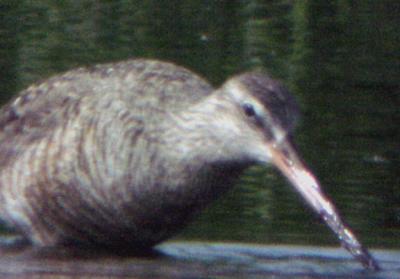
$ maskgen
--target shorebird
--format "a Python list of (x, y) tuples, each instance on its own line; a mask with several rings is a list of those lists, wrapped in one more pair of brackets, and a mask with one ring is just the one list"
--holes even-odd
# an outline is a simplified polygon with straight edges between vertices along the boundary
[(378, 265), (349, 229), (342, 222), (334, 206), (324, 195), (317, 180), (299, 157), (290, 139), (299, 113), (295, 99), (282, 84), (265, 73), (254, 71), (233, 76), (217, 89), (193, 72), (171, 63), (144, 59), (136, 59), (126, 61), (75, 69), (36, 84), (21, 92), (0, 110), (0, 217), (34, 246), (86, 246), (140, 250), (147, 249), (172, 236), (187, 224), (204, 208), (232, 187), (244, 169), (254, 164), (275, 165), (286, 177), (306, 201), (339, 237), (341, 244), (368, 268), (377, 269)]

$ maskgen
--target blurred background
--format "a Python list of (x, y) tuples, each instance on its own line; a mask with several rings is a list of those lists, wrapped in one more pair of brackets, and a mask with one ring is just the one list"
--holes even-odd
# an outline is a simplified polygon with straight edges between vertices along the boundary
[[(4, 103), (20, 90), (32, 83), (75, 67), (138, 57), (146, 57), (172, 61), (189, 68), (203, 76), (217, 87), (229, 76), (250, 69), (261, 68), (283, 81), (296, 96), (302, 108), (303, 115), (295, 137), (300, 152), (319, 178), (326, 192), (334, 201), (346, 221), (368, 246), (384, 248), (400, 248), (400, 95), (400, 1), (390, 0), (372, 1), (333, 0), (329, 1), (257, 0), (191, 0), (143, 0), (21, 1), (0, 0), (0, 102)], [(228, 195), (205, 211), (198, 220), (185, 230), (177, 239), (288, 244), (338, 245), (336, 239), (319, 219), (307, 207), (278, 172), (272, 169), (254, 167), (245, 174), (239, 184)]]

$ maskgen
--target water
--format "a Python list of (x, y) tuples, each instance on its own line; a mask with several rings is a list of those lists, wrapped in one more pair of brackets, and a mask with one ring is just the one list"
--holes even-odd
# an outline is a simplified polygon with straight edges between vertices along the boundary
[(29, 255), (37, 254), (37, 251), (28, 251), (24, 254), (4, 254), (0, 252), (0, 275), (22, 278), (33, 278), (33, 274), (38, 278), (104, 278), (124, 278), (131, 276), (142, 279), (149, 278), (183, 278), (187, 279), (210, 278), (350, 278), (398, 278), (400, 262), (399, 260), (400, 252), (384, 250), (374, 250), (373, 254), (380, 262), (383, 270), (378, 272), (366, 271), (342, 249), (304, 246), (290, 246), (227, 244), (184, 242), (173, 243), (167, 243), (157, 247), (157, 253), (140, 257), (119, 257), (88, 251), (75, 252), (71, 254), (66, 251), (59, 251), (55, 253), (48, 251), (42, 252), (34, 258)]
[[(0, 99), (3, 103), (15, 93), (35, 81), (77, 66), (125, 59), (133, 57), (148, 57), (174, 61), (199, 73), (217, 85), (231, 75), (247, 69), (262, 68), (285, 82), (292, 90), (302, 106), (303, 114), (295, 139), (300, 152), (319, 178), (324, 189), (335, 202), (345, 220), (355, 231), (365, 245), (370, 247), (400, 249), (400, 180), (398, 174), (400, 163), (400, 113), (399, 109), (400, 39), (398, 28), (400, 21), (400, 4), (395, 1), (255, 1), (85, 1), (61, 1), (52, 3), (43, 1), (0, 1)], [(212, 206), (176, 239), (304, 245), (337, 246), (337, 241), (323, 223), (306, 208), (301, 200), (284, 179), (273, 169), (255, 167), (250, 169), (231, 193)]]
[(161, 246), (159, 249), (172, 260), (178, 259), (186, 262), (194, 266), (201, 264), (207, 267), (202, 270), (194, 269), (198, 274), (207, 273), (209, 278), (218, 274), (230, 278), (334, 278), (396, 278), (399, 273), (400, 260), (398, 261), (399, 252), (380, 250), (373, 251), (374, 256), (378, 259), (381, 264), (383, 271), (377, 272), (366, 271), (359, 266), (357, 262), (352, 261), (351, 257), (341, 249), (335, 248), (325, 248), (305, 246), (256, 246), (236, 244), (215, 244), (193, 243), (169, 243)]

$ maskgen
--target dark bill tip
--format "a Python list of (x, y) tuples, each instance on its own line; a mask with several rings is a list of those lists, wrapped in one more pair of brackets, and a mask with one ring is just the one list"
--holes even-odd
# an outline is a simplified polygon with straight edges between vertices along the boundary
[(362, 246), (353, 233), (344, 223), (341, 219), (338, 212), (332, 203), (323, 193), (317, 180), (311, 172), (300, 159), (295, 150), (288, 140), (277, 145), (272, 145), (271, 150), (272, 160), (274, 164), (285, 176), (311, 207), (325, 222), (337, 236), (342, 246), (347, 250), (365, 267), (372, 270), (380, 270), (379, 265), (369, 253), (367, 249)]

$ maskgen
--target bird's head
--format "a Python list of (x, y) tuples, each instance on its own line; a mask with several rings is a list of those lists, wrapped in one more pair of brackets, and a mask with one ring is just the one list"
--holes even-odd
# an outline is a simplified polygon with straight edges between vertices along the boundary
[(265, 74), (257, 72), (251, 72), (235, 76), (227, 81), (200, 105), (200, 113), (208, 123), (203, 127), (206, 127), (209, 141), (206, 145), (212, 145), (217, 142), (216, 148), (209, 148), (213, 153), (207, 155), (216, 159), (221, 158), (228, 160), (262, 164), (271, 164), (278, 168), (311, 207), (327, 224), (336, 234), (344, 247), (366, 266), (377, 269), (377, 264), (369, 255), (352, 233), (342, 222), (335, 208), (328, 198), (324, 195), (316, 178), (298, 155), (291, 141), (291, 136), (299, 115), (299, 110), (295, 99), (285, 87), (278, 81), (271, 78)]
[(271, 164), (279, 169), (295, 188), (318, 213), (324, 212), (331, 215), (335, 210), (331, 204), (321, 193), (319, 184), (311, 172), (298, 155), (291, 140), (293, 131), (299, 116), (299, 109), (295, 99), (282, 83), (261, 72), (251, 72), (235, 76), (227, 81), (215, 93), (215, 102), (214, 109), (215, 119), (210, 125), (213, 130), (208, 133), (215, 133), (216, 137), (223, 139), (221, 148), (227, 155), (238, 160), (242, 160), (260, 164)]
[(232, 131), (225, 131), (222, 127), (221, 130), (232, 135), (228, 137), (235, 143), (234, 137), (240, 146), (240, 151), (249, 159), (259, 163), (269, 163), (274, 161), (274, 150), (280, 147), (290, 143), (290, 139), (299, 117), (299, 109), (295, 99), (282, 83), (269, 77), (268, 75), (257, 72), (251, 72), (236, 76), (228, 80), (220, 89), (220, 98), (225, 100), (220, 103), (230, 107), (220, 114), (221, 117), (224, 113), (231, 115), (220, 118), (227, 128), (233, 127)]

